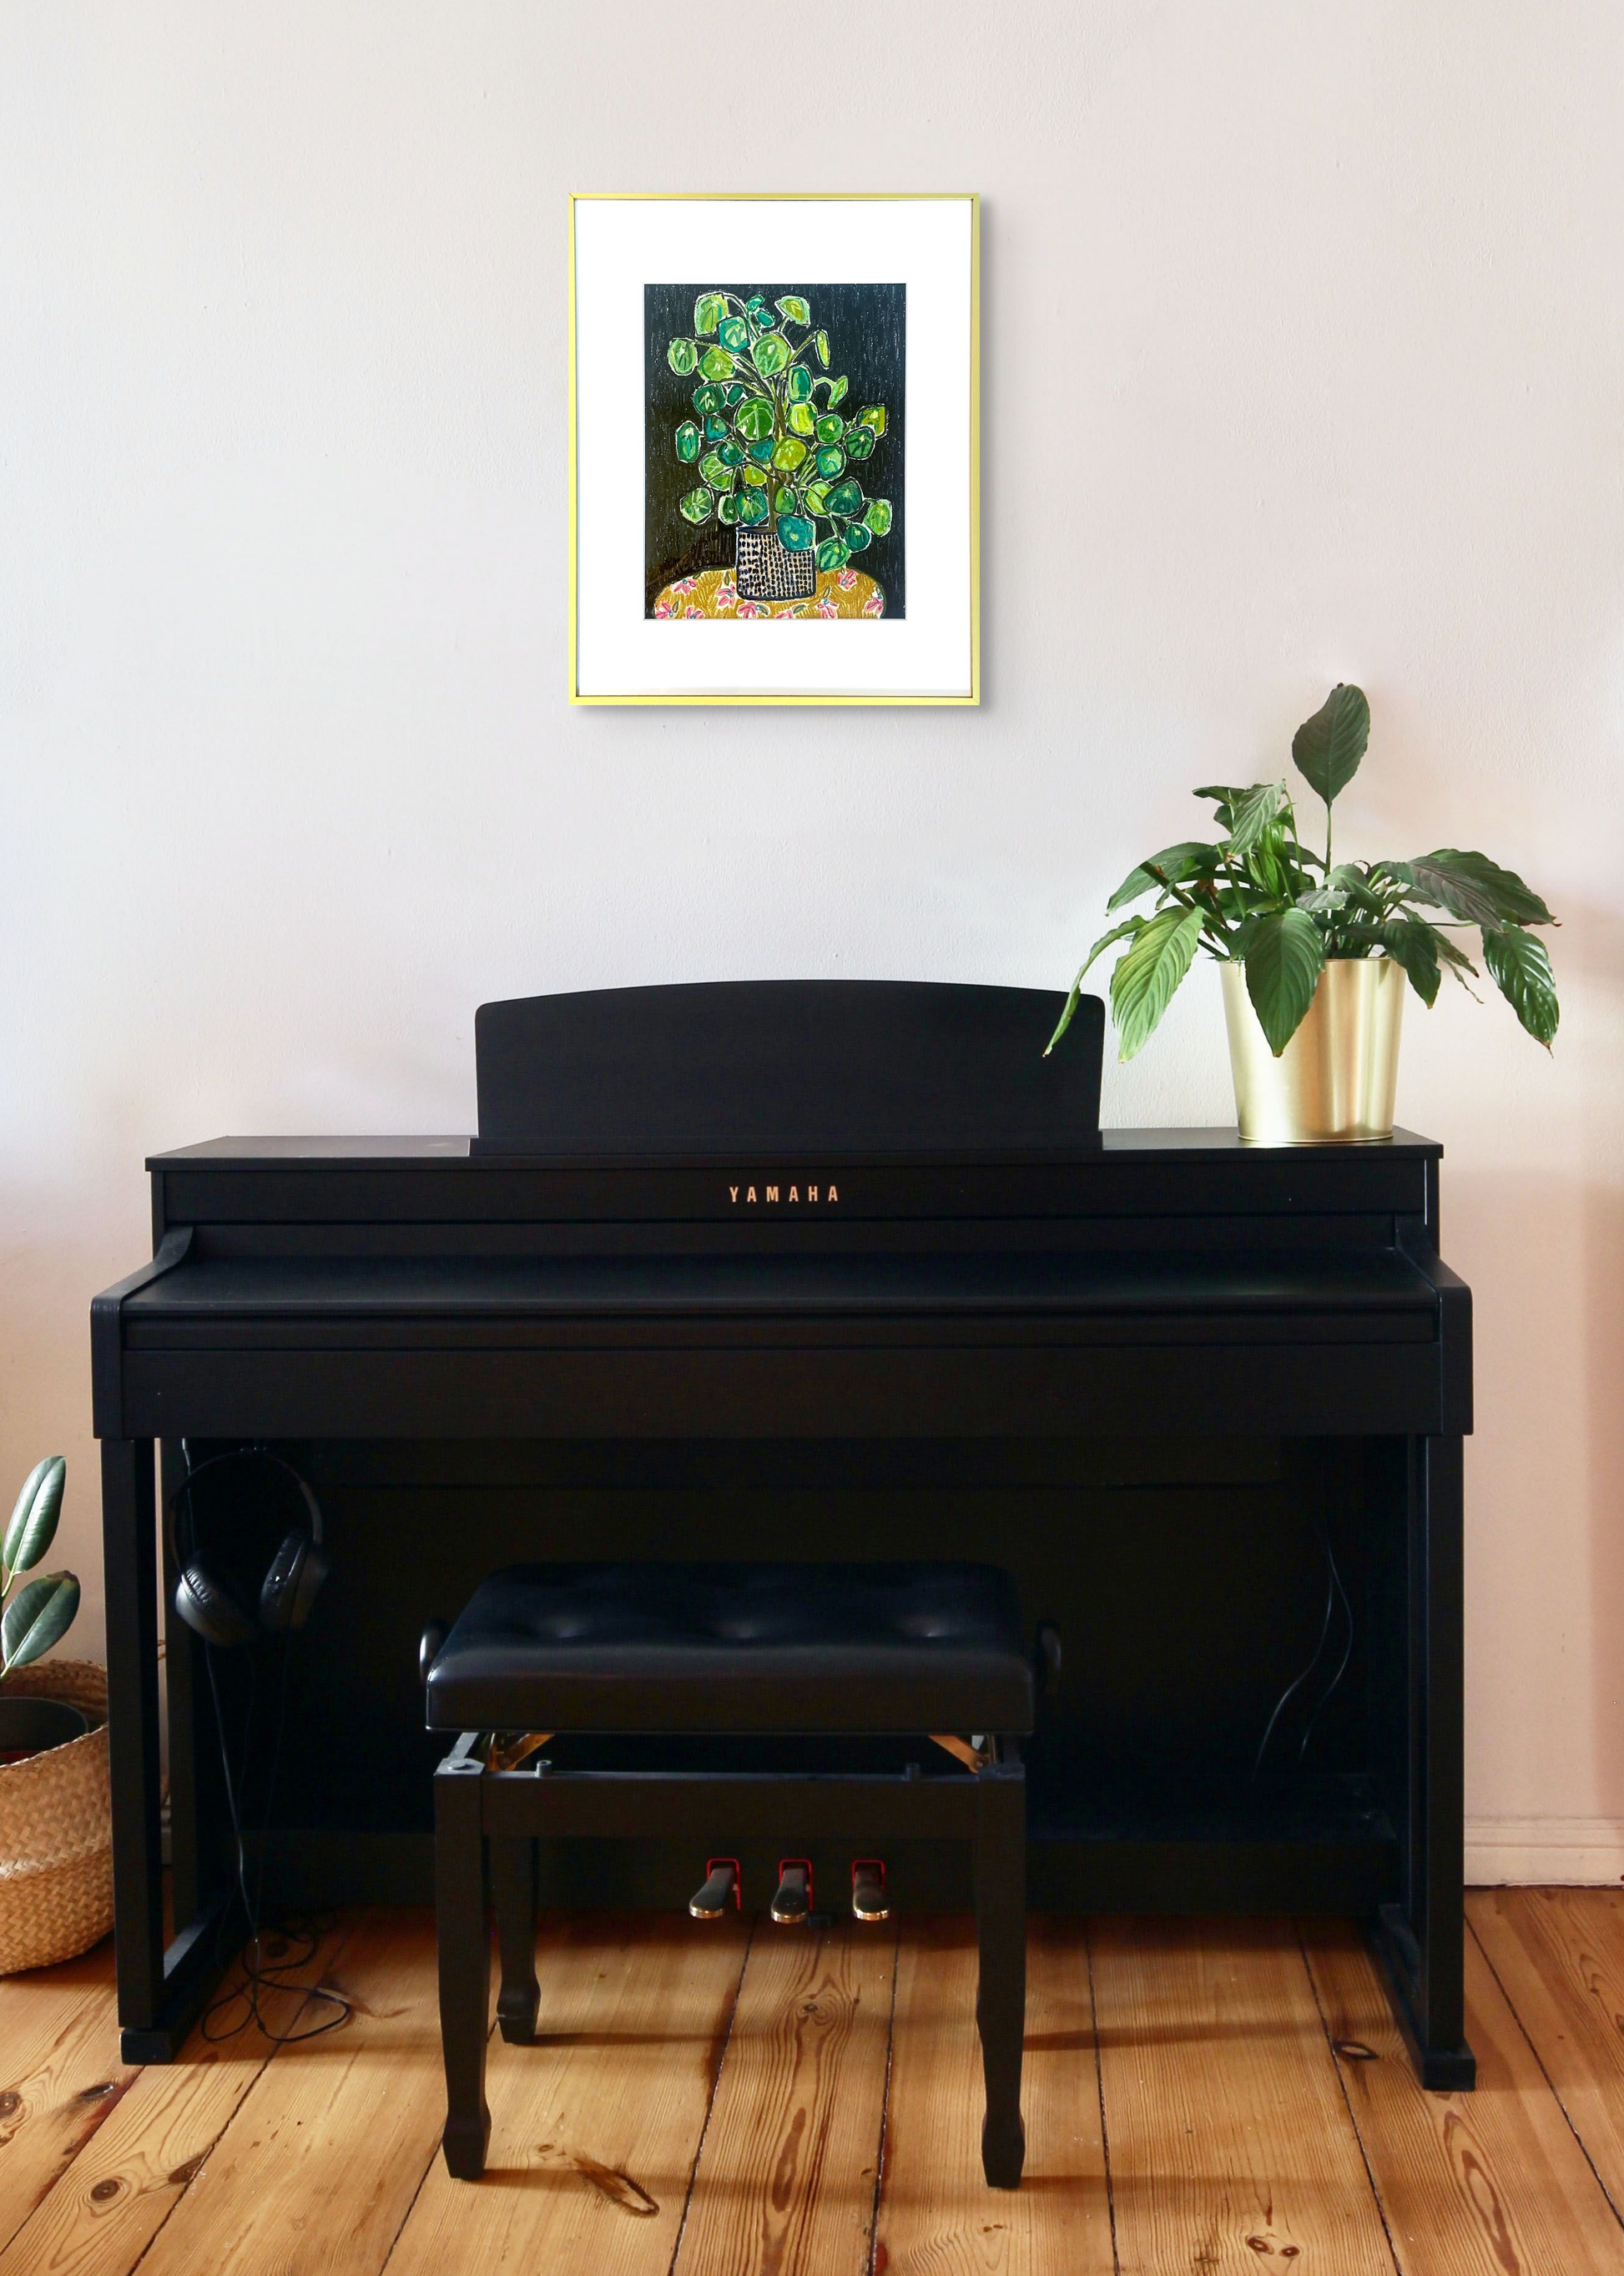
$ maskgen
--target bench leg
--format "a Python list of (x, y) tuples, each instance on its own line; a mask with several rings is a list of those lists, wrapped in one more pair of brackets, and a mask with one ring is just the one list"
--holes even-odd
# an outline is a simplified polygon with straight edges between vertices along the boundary
[(539, 1988), (535, 1964), (536, 1871), (535, 1843), (526, 1837), (494, 1837), (489, 1843), (501, 1975), (497, 2013), (502, 2037), (510, 2044), (529, 2045), (534, 2042), (539, 2004)]
[(483, 1770), (477, 1759), (463, 1758), (460, 1745), (436, 1771), (436, 1884), (439, 2002), (448, 2107), (442, 2143), (448, 2169), (457, 2179), (478, 2179), (484, 2167), (491, 2123), (483, 2085), (489, 2025), (489, 1931), (485, 1908), (481, 1782)]
[(983, 2171), (990, 2186), (1013, 2189), (1021, 2182), (1025, 2145), (1020, 2104), (1025, 2014), (1025, 1775), (1021, 1764), (998, 1763), (980, 1771), (976, 1869), (979, 1978), (976, 2014), (982, 2045), (986, 2104), (983, 2136)]

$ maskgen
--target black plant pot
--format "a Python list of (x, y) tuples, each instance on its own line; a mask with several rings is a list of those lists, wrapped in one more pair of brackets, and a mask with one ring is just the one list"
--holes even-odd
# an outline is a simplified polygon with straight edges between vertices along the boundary
[(816, 592), (816, 559), (812, 550), (793, 552), (785, 548), (770, 527), (739, 527), (736, 533), (736, 586), (740, 598), (767, 602), (810, 599)]
[(90, 1727), (88, 1717), (80, 1709), (64, 1701), (28, 1696), (0, 1699), (0, 1763), (18, 1761), (84, 1736)]

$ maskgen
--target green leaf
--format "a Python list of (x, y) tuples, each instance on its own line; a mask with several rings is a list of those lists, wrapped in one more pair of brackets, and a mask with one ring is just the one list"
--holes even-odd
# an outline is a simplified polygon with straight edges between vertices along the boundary
[(827, 383), (828, 391), (826, 400), (827, 406), (831, 408), (842, 401), (847, 393), (848, 383), (846, 376), (840, 376)]
[(814, 516), (826, 514), (830, 485), (823, 482), (815, 482), (808, 485), (803, 494), (803, 504), (807, 512)]
[(1355, 685), (1338, 683), (1318, 711), (1298, 728), (1292, 744), (1293, 759), (1301, 773), (1328, 807), (1353, 778), (1369, 745), (1370, 709), (1362, 691)]
[(787, 295), (776, 301), (776, 307), (783, 317), (802, 326), (810, 325), (810, 307), (805, 299), (797, 295)]
[[(1218, 866), (1220, 850), (1209, 843), (1188, 841), (1165, 849), (1135, 868), (1107, 902), (1107, 913), (1151, 890), (1160, 890), (1164, 883), (1180, 884), (1195, 877), (1211, 875)], [(1152, 869), (1164, 873), (1160, 876), (1151, 875)]]
[(772, 407), (767, 398), (756, 394), (740, 405), (734, 417), (735, 430), (748, 442), (764, 440), (771, 436), (774, 423)]
[(850, 551), (856, 553), (867, 549), (872, 541), (872, 535), (864, 523), (854, 520), (844, 525), (841, 534)]
[(80, 1582), (69, 1572), (44, 1575), (27, 1584), (7, 1606), (0, 1624), (0, 1672), (8, 1673), (39, 1658), (62, 1638), (76, 1616), (80, 1597)]
[(830, 360), (830, 348), (829, 337), (826, 330), (820, 330), (816, 337), (816, 348), (821, 365), (826, 369)]
[(755, 366), (763, 377), (773, 377), (785, 369), (790, 362), (791, 350), (780, 332), (770, 331), (755, 340), (750, 352)]
[(705, 378), (714, 383), (726, 380), (732, 372), (733, 365), (732, 356), (719, 345), (706, 350), (699, 360), (699, 368)]
[(708, 488), (697, 488), (686, 495), (679, 502), (679, 510), (685, 518), (695, 524), (702, 524), (710, 518), (712, 508), (712, 495)]
[(706, 440), (714, 443), (721, 442), (727, 436), (729, 430), (725, 421), (716, 414), (710, 414), (706, 417), (704, 434)]
[(724, 401), (724, 391), (714, 384), (705, 383), (695, 389), (691, 398), (694, 409), (702, 415), (708, 415), (722, 409)]
[(811, 376), (804, 365), (797, 363), (791, 368), (786, 383), (788, 396), (792, 403), (805, 403), (811, 396), (812, 382)]
[(875, 449), (876, 440), (873, 430), (859, 423), (854, 423), (848, 429), (845, 437), (845, 445), (851, 459), (858, 461), (866, 460)]
[(886, 433), (887, 419), (886, 410), (884, 405), (867, 406), (859, 413), (858, 423), (869, 428), (877, 438)]
[(33, 1468), (23, 1483), (0, 1547), (0, 1566), (7, 1576), (31, 1569), (44, 1556), (55, 1536), (65, 1483), (65, 1459), (59, 1455), (43, 1459)]
[(720, 346), (733, 354), (741, 354), (749, 347), (751, 334), (749, 326), (744, 319), (735, 316), (729, 316), (723, 319), (718, 327), (717, 336)]
[(788, 424), (793, 433), (808, 437), (815, 436), (816, 427), (815, 417), (810, 405), (805, 402), (792, 403), (788, 415)]
[(773, 495), (772, 504), (774, 514), (792, 515), (797, 512), (798, 502), (793, 485), (780, 484)]
[(733, 380), (724, 384), (721, 390), (724, 406), (730, 408), (740, 403), (749, 391), (741, 381)]
[(1340, 863), (1333, 868), (1327, 880), (1327, 885), (1346, 894), (1353, 906), (1368, 914), (1379, 916), (1385, 914), (1387, 905), (1379, 893), (1372, 889), (1365, 871), (1356, 863)]
[(686, 338), (672, 339), (668, 348), (668, 363), (674, 374), (686, 376), (693, 373), (700, 360), (699, 352), (694, 340)]
[(710, 452), (700, 461), (700, 472), (703, 480), (712, 490), (722, 493), (731, 490), (734, 479), (733, 470), (722, 460), (718, 452)]
[(1237, 858), (1250, 851), (1286, 804), (1284, 780), (1253, 785), (1243, 792), (1232, 794), (1232, 817), (1230, 824), (1230, 847)]
[(801, 464), (808, 455), (806, 444), (791, 435), (781, 439), (772, 451), (772, 464), (782, 471), (791, 472)]
[(694, 330), (699, 336), (708, 336), (716, 333), (726, 313), (726, 295), (719, 292), (702, 293), (695, 301), (694, 317)]
[(833, 413), (827, 413), (816, 420), (815, 430), (817, 441), (824, 445), (840, 443), (846, 430), (846, 422)]
[(876, 498), (869, 501), (864, 517), (867, 525), (875, 536), (884, 536), (891, 530), (892, 520), (892, 508), (890, 501), (884, 498)]
[(740, 520), (744, 526), (754, 527), (766, 520), (769, 514), (768, 501), (759, 489), (752, 489), (744, 493), (739, 502)]
[(742, 468), (742, 479), (745, 483), (757, 489), (768, 487), (769, 474), (761, 466), (747, 462)]
[(819, 474), (831, 479), (843, 473), (846, 463), (845, 453), (837, 444), (817, 450), (816, 462)]
[(1323, 937), (1309, 914), (1295, 907), (1262, 917), (1251, 937), (1244, 960), (1248, 992), (1273, 1055), (1279, 1058), (1308, 1011), (1324, 961)]
[(1118, 1033), (1119, 1058), (1124, 1062), (1133, 1058), (1155, 1029), (1194, 958), (1203, 924), (1199, 911), (1173, 907), (1139, 922), (1137, 936), (1112, 972), (1110, 990), (1113, 1020)]
[(732, 526), (739, 523), (741, 518), (740, 501), (737, 494), (730, 493), (718, 499), (717, 505), (717, 515), (719, 521), (725, 526)]
[(863, 502), (863, 494), (858, 482), (849, 478), (839, 482), (828, 495), (828, 512), (836, 515), (852, 516), (858, 512)]
[(1559, 1011), (1551, 965), (1544, 944), (1526, 931), (1512, 927), (1499, 930), (1484, 930), (1483, 937), (1484, 957), (1490, 973), (1527, 1032), (1548, 1049), (1559, 1030)]
[(734, 468), (743, 464), (746, 453), (736, 442), (728, 439), (722, 442), (716, 454), (725, 466)]
[(846, 565), (850, 558), (849, 549), (843, 540), (833, 536), (824, 541), (817, 549), (816, 558), (817, 569), (826, 571), (837, 571)]
[(758, 330), (764, 332), (771, 330), (773, 326), (773, 317), (763, 295), (757, 294), (750, 297), (746, 307), (746, 313)]
[(813, 550), (816, 542), (816, 529), (813, 521), (806, 518), (787, 513), (779, 515), (777, 524), (777, 535), (787, 551), (799, 552)]
[(1484, 925), (1550, 923), (1556, 922), (1543, 900), (1514, 873), (1502, 869), (1480, 853), (1445, 848), (1405, 864), (1387, 865), (1395, 869), (1405, 869), (1418, 899), (1443, 907), (1461, 921)]
[(1387, 955), (1402, 967), (1413, 988), (1430, 1009), (1435, 1001), (1442, 981), (1438, 945), (1440, 938), (1435, 929), (1418, 917), (1391, 919), (1380, 928), (1380, 939)]
[(1119, 924), (1097, 941), (1074, 981), (1060, 1018), (1043, 1055), (1050, 1055), (1070, 1025), (1081, 998), (1082, 982), (1087, 973), (1102, 952), (1119, 939), (1137, 935), (1149, 921), (1136, 916)]
[(760, 465), (770, 465), (772, 459), (774, 446), (771, 436), (768, 436), (749, 444), (747, 453), (750, 459)]
[(685, 463), (692, 463), (697, 459), (701, 442), (700, 430), (692, 421), (685, 421), (675, 429), (675, 446), (679, 459)]

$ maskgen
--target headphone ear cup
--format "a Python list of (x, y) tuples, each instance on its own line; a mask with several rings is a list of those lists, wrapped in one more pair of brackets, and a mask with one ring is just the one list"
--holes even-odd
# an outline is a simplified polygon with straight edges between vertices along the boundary
[(291, 1530), (284, 1538), (268, 1570), (259, 1599), (260, 1625), (273, 1633), (285, 1633), (303, 1627), (330, 1568), (321, 1547), (301, 1530)]
[(232, 1648), (250, 1643), (257, 1631), (253, 1618), (230, 1589), (214, 1580), (201, 1566), (194, 1563), (182, 1569), (174, 1595), (174, 1609), (181, 1620), (207, 1643), (220, 1648)]

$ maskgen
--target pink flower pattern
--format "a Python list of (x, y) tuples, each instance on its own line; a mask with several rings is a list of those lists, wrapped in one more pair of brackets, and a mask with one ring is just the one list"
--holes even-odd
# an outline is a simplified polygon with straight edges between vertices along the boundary
[(883, 595), (877, 590), (869, 595), (863, 603), (861, 613), (866, 617), (878, 618), (883, 615), (884, 603)]
[(734, 608), (738, 598), (736, 586), (732, 580), (724, 578), (717, 583), (714, 596), (714, 605), (718, 613), (730, 611)]
[(819, 597), (815, 604), (814, 613), (823, 619), (835, 619), (839, 614), (838, 605), (831, 595), (825, 591)]
[(686, 595), (690, 594), (697, 589), (698, 579), (691, 576), (674, 580), (670, 588), (672, 592)]
[[(655, 603), (654, 617), (660, 620), (697, 620), (732, 614), (742, 620), (793, 621), (812, 618), (828, 621), (840, 617), (840, 604), (836, 593), (849, 594), (863, 580), (857, 571), (848, 566), (820, 579), (814, 600), (778, 606), (739, 596), (735, 577), (724, 573), (710, 589), (709, 607), (687, 596), (700, 594), (702, 580), (695, 575), (673, 580)], [(884, 596), (877, 588), (861, 602), (861, 615), (871, 619), (884, 617)]]
[(771, 613), (766, 605), (751, 599), (744, 598), (737, 601), (737, 614), (740, 619), (751, 619), (767, 617)]
[(839, 571), (838, 580), (842, 589), (849, 591), (856, 585), (858, 573), (848, 566)]

